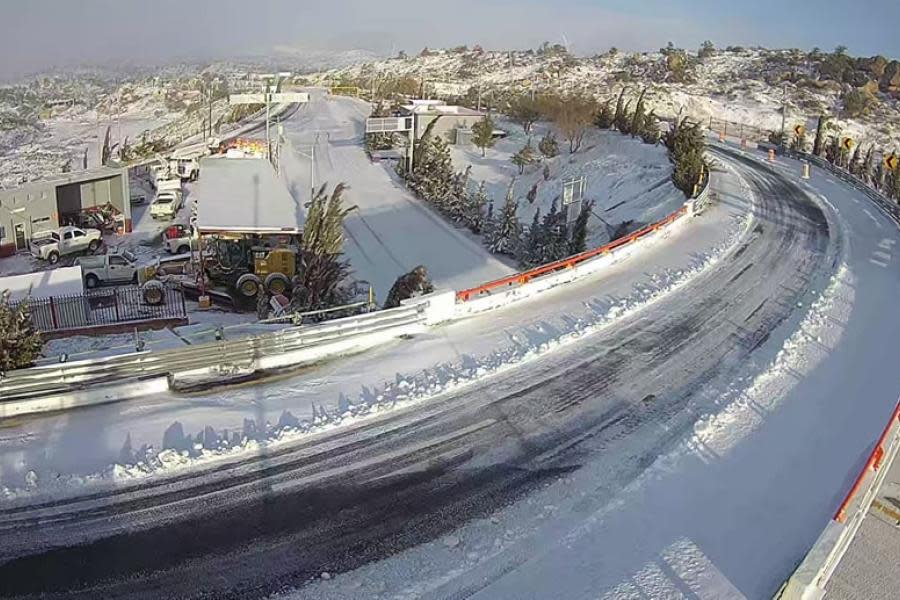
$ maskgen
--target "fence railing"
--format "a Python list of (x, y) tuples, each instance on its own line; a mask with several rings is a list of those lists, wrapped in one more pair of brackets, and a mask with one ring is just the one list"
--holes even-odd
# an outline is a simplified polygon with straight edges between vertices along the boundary
[[(168, 378), (169, 385), (177, 385), (181, 381), (210, 375), (221, 383), (227, 374), (247, 374), (262, 370), (284, 368), (320, 359), (333, 353), (353, 348), (361, 336), (392, 336), (410, 333), (426, 323), (429, 301), (424, 300), (415, 304), (329, 321), (319, 325), (293, 327), (237, 340), (225, 340), (162, 351), (146, 351), (35, 367), (11, 371), (0, 378), (0, 416), (58, 409), (59, 402), (66, 402), (65, 407), (100, 401), (113, 401), (117, 395), (103, 392), (111, 386), (126, 386), (156, 377)], [(73, 403), (70, 396), (95, 389), (98, 400)], [(41, 398), (55, 399), (36, 407), (28, 401)], [(18, 401), (25, 407), (18, 411), (15, 405)]]
[(785, 600), (804, 600), (822, 597), (829, 581), (851, 544), (879, 491), (900, 448), (900, 400), (890, 416), (891, 417), (845, 497), (822, 533), (799, 566), (776, 597)]
[(27, 303), (35, 325), (39, 331), (50, 332), (96, 326), (123, 324), (137, 322), (181, 319), (187, 316), (183, 291), (179, 287), (167, 286), (162, 288), (162, 298), (159, 303), (149, 304), (145, 301), (142, 291), (137, 285), (132, 287), (114, 287), (91, 290), (83, 294), (28, 299)]
[(709, 177), (704, 180), (698, 196), (662, 219), (619, 239), (594, 249), (502, 278), (485, 283), (478, 286), (457, 292), (457, 301), (466, 302), (480, 295), (517, 285), (523, 285), (539, 277), (564, 270), (573, 268), (582, 263), (626, 245), (655, 232), (667, 226), (688, 213), (692, 206), (704, 207), (708, 204), (709, 194)]

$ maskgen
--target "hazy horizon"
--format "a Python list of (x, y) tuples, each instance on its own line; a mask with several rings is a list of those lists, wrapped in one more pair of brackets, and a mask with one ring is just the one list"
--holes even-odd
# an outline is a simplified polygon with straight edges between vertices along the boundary
[(341, 50), (360, 49), (387, 56), (402, 49), (413, 55), (426, 46), (435, 48), (478, 44), (491, 49), (520, 49), (537, 47), (544, 41), (567, 44), (576, 55), (592, 54), (615, 46), (625, 51), (651, 51), (671, 42), (694, 51), (705, 38), (719, 46), (738, 45), (832, 50), (837, 45), (847, 45), (851, 54), (865, 56), (880, 54), (893, 58), (900, 56), (900, 38), (893, 33), (893, 25), (900, 21), (900, 6), (888, 0), (870, 0), (867, 12), (843, 2), (820, 0), (811, 16), (808, 7), (786, 5), (772, 0), (759, 0), (751, 6), (705, 0), (648, 0), (636, 6), (624, 0), (557, 0), (551, 3), (537, 0), (458, 0), (451, 2), (398, 0), (383, 6), (360, 0), (339, 0), (325, 4), (279, 0), (260, 0), (252, 5), (240, 0), (157, 0), (152, 3), (104, 0), (30, 0), (26, 3), (2, 0), (0, 28), (0, 78), (7, 79), (42, 71), (82, 66), (155, 65), (183, 61), (207, 61), (276, 54), (276, 49)]

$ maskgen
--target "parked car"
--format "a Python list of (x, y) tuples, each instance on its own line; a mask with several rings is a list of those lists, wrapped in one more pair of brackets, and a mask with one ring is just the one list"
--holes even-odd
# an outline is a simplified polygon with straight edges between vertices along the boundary
[(76, 259), (75, 264), (81, 266), (84, 283), (87, 288), (95, 288), (103, 284), (114, 284), (141, 283), (148, 278), (149, 272), (142, 272), (143, 267), (138, 264), (136, 256), (128, 250), (120, 252), (115, 252), (103, 255), (87, 256)]
[(72, 226), (66, 226), (54, 231), (47, 232), (43, 236), (33, 240), (30, 245), (30, 253), (37, 258), (47, 261), (52, 264), (56, 264), (62, 256), (85, 251), (95, 252), (102, 243), (102, 235), (100, 230), (94, 229), (83, 229)]
[(169, 219), (174, 218), (177, 213), (183, 206), (183, 197), (180, 192), (166, 191), (161, 191), (150, 206), (150, 214), (153, 219)]
[(185, 254), (191, 251), (192, 247), (192, 234), (189, 226), (181, 224), (174, 224), (167, 227), (163, 234), (163, 241), (166, 251), (171, 254)]

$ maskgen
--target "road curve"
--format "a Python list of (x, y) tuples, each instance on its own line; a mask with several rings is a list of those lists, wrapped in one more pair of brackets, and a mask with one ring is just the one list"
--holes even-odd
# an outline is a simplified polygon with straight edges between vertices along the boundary
[(349, 433), (342, 431), (241, 463), (113, 493), (1, 511), (0, 594), (16, 597), (176, 597), (257, 598), (306, 581), (324, 571), (347, 571), (444, 534), (467, 521), (521, 498), (536, 486), (628, 446), (627, 460), (612, 461), (604, 494), (634, 479), (666, 448), (682, 437), (695, 420), (690, 401), (707, 382), (735, 371), (797, 307), (813, 280), (835, 268), (836, 242), (823, 212), (801, 189), (776, 172), (731, 152), (720, 155), (741, 170), (757, 197), (755, 227), (723, 260), (656, 304), (580, 342), (439, 403), (422, 405)]

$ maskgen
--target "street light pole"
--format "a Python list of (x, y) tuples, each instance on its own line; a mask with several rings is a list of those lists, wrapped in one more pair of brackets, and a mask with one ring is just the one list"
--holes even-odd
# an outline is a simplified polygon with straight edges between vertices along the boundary
[(785, 145), (786, 117), (786, 101), (787, 85), (786, 82), (783, 86), (782, 111), (782, 121), (780, 142), (780, 146), (783, 152), (784, 151)]

